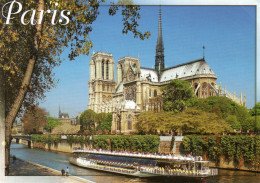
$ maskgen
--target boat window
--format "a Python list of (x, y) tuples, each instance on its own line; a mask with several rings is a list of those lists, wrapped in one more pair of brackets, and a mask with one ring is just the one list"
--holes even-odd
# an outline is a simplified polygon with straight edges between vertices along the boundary
[(105, 155), (97, 154), (87, 154), (83, 157), (90, 159), (105, 161), (109, 161), (123, 163), (128, 163), (132, 164), (137, 163), (140, 165), (150, 165), (155, 166), (156, 164), (156, 160), (149, 159), (143, 158), (128, 157), (122, 156)]

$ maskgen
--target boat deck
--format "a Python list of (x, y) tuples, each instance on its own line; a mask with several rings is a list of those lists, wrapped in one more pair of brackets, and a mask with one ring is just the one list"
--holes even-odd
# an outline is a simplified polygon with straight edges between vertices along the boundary
[(93, 154), (110, 155), (115, 156), (132, 157), (143, 158), (152, 159), (161, 160), (184, 161), (193, 161), (200, 162), (196, 158), (191, 156), (189, 157), (179, 155), (179, 156), (166, 155), (152, 154), (147, 154), (135, 153), (117, 152), (104, 151), (92, 150), (85, 150), (79, 149), (81, 150), (73, 150), (73, 153), (88, 153)]

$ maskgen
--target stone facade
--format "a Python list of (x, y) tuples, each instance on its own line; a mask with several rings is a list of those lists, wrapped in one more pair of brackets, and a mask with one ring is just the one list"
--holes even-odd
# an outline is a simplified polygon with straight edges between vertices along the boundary
[(156, 48), (155, 65), (155, 69), (141, 67), (141, 63), (139, 58), (129, 57), (130, 56), (124, 57), (118, 60), (117, 69), (117, 77), (115, 82), (114, 71), (114, 65), (115, 63), (112, 54), (101, 52), (93, 53), (91, 57), (90, 64), (89, 97), (88, 108), (93, 110), (98, 113), (102, 112), (113, 113), (112, 127), (111, 132), (115, 134), (130, 134), (136, 131), (135, 124), (138, 114), (143, 111), (160, 111), (162, 107), (162, 101), (159, 96), (162, 94), (161, 88), (170, 82), (171, 80), (178, 79), (189, 81), (194, 89), (194, 93), (200, 98), (205, 98), (210, 96), (219, 95), (227, 96), (241, 105), (245, 105), (245, 96), (242, 101), (242, 95), (238, 98), (220, 87), (220, 85), (216, 85), (217, 76), (216, 75), (206, 62), (204, 56), (203, 58), (175, 66), (167, 68), (164, 65), (164, 49), (162, 37), (161, 12), (159, 15), (159, 28)]

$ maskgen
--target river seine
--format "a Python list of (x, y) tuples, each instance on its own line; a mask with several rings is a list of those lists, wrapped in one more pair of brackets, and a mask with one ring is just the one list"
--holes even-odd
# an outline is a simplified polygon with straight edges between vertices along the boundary
[[(150, 179), (142, 178), (136, 178), (119, 175), (101, 172), (82, 168), (72, 165), (68, 161), (72, 154), (64, 153), (60, 153), (50, 151), (46, 151), (37, 149), (28, 149), (25, 145), (12, 143), (11, 148), (11, 154), (23, 160), (33, 162), (42, 165), (46, 166), (59, 171), (63, 168), (69, 167), (70, 174), (80, 177), (84, 179), (89, 180), (96, 182), (116, 183), (117, 182), (147, 182), (151, 183), (158, 182), (191, 182), (181, 178), (181, 179), (176, 180), (176, 178), (148, 178)], [(219, 175), (214, 177), (209, 178), (206, 182), (209, 183), (256, 183), (260, 181), (260, 173), (255, 173), (240, 171), (223, 170), (219, 170)]]

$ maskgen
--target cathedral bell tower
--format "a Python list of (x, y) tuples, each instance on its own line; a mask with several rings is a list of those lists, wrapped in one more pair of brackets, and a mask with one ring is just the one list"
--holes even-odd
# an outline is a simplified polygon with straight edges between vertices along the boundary
[(113, 95), (115, 91), (114, 68), (114, 60), (112, 54), (103, 52), (99, 52), (95, 53), (93, 52), (91, 59), (89, 63), (90, 67), (90, 79), (88, 83), (89, 83), (89, 94), (88, 109), (92, 109), (94, 111), (98, 113), (103, 112), (109, 112), (107, 111), (102, 111), (102, 105), (111, 101), (113, 97)]
[(155, 69), (157, 72), (160, 79), (161, 72), (164, 70), (164, 48), (162, 36), (162, 32), (161, 17), (161, 8), (160, 6), (159, 13), (159, 20), (158, 35), (156, 48), (155, 65)]

